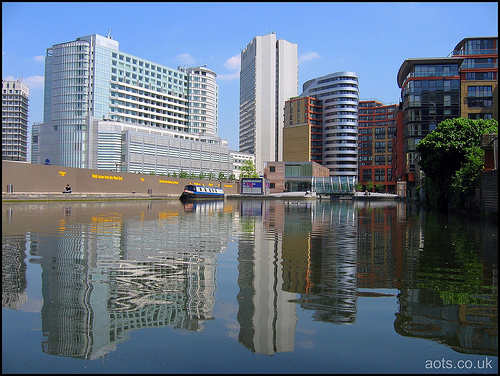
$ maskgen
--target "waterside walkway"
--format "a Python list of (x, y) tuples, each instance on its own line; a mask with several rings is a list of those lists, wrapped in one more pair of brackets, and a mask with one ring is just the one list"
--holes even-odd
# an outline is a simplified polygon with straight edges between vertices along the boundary
[[(35, 193), (31, 192), (19, 192), (15, 193), (2, 193), (2, 202), (19, 201), (94, 201), (117, 200), (178, 200), (180, 195), (174, 194), (166, 194), (162, 195), (158, 194), (136, 193), (77, 193), (65, 194), (58, 192)], [(226, 199), (238, 199), (242, 198), (263, 199), (315, 199), (322, 198), (314, 192), (310, 193), (300, 192), (290, 192), (288, 193), (278, 193), (266, 195), (253, 195), (231, 194), (226, 195)], [(356, 192), (354, 196), (343, 197), (357, 200), (399, 200), (402, 198), (394, 194), (370, 193), (370, 195), (366, 195), (362, 192)], [(323, 199), (330, 199), (326, 195)]]
[(20, 192), (18, 193), (2, 193), (2, 202), (15, 201), (73, 201), (77, 200), (84, 201), (125, 200), (145, 200), (168, 199), (179, 199), (179, 195), (163, 195), (139, 193), (69, 193), (51, 192), (39, 193), (25, 192), (27, 193)]

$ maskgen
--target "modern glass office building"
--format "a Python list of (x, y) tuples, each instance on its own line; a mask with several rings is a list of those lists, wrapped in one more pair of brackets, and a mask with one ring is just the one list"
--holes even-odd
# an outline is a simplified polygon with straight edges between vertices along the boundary
[[(175, 69), (119, 51), (118, 41), (95, 34), (78, 38), (73, 41), (57, 44), (47, 49), (45, 65), (44, 121), (33, 126), (33, 163), (44, 163), (70, 167), (152, 173), (163, 171), (198, 173), (202, 171), (212, 170), (217, 175), (221, 169), (228, 174), (232, 172), (229, 150), (226, 142), (217, 135), (218, 105), (218, 88), (215, 80), (216, 74), (205, 67), (183, 68)], [(170, 160), (163, 155), (154, 153), (162, 149), (161, 143), (169, 144), (176, 139), (184, 144), (195, 145), (194, 150), (202, 150), (201, 144), (216, 145), (216, 155), (203, 157), (214, 163), (204, 169), (198, 157), (199, 167), (180, 161), (192, 153), (176, 154), (177, 165), (168, 165)], [(142, 138), (141, 147), (132, 140)], [(162, 153), (173, 154), (177, 151), (174, 146), (172, 150)], [(152, 137), (143, 144), (146, 133)], [(139, 158), (142, 153), (149, 156)]]
[(246, 153), (255, 155), (256, 170), (261, 174), (263, 173), (263, 163), (267, 161), (281, 161), (283, 154), (283, 112), (285, 101), (298, 95), (298, 68), (297, 45), (281, 39), (277, 41), (275, 32), (262, 36), (256, 36), (245, 48), (241, 53), (240, 90), (239, 150)]
[(28, 149), (28, 122), (29, 92), (28, 86), (19, 80), (12, 81), (2, 80), (2, 160), (21, 161), (27, 161)]
[(303, 92), (300, 97), (313, 97), (322, 101), (323, 105), (322, 117), (323, 131), (323, 146), (322, 165), (328, 167), (330, 171), (330, 176), (349, 177), (357, 178), (358, 172), (358, 109), (359, 93), (358, 78), (356, 73), (343, 71), (330, 74), (309, 80), (303, 84)]

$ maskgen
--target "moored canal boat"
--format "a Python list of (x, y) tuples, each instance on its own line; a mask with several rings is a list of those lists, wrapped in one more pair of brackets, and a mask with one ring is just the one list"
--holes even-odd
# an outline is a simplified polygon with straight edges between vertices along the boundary
[(214, 187), (210, 187), (198, 186), (189, 184), (185, 186), (180, 198), (181, 201), (201, 199), (208, 199), (212, 200), (217, 199), (224, 199), (224, 193), (223, 189)]

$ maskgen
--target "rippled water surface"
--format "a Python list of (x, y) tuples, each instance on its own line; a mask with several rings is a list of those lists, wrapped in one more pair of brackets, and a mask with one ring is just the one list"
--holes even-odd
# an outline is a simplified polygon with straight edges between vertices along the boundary
[(182, 205), (178, 200), (152, 201), (2, 203), (2, 373), (469, 373), (498, 373), (498, 222), (427, 212), (416, 206), (399, 202), (230, 200)]

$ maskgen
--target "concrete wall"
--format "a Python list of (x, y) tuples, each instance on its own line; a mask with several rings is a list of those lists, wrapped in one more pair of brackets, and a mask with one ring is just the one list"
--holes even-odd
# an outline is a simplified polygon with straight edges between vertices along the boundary
[(6, 193), (10, 187), (13, 193), (29, 192), (38, 193), (61, 193), (68, 182), (75, 193), (149, 193), (160, 195), (181, 195), (185, 184), (195, 184), (213, 187), (221, 186), (226, 194), (236, 194), (240, 193), (238, 181), (230, 181), (224, 182), (195, 179), (184, 179), (161, 176), (88, 169), (70, 168), (66, 167), (35, 164), (25, 162), (7, 161), (2, 161), (2, 192)]

